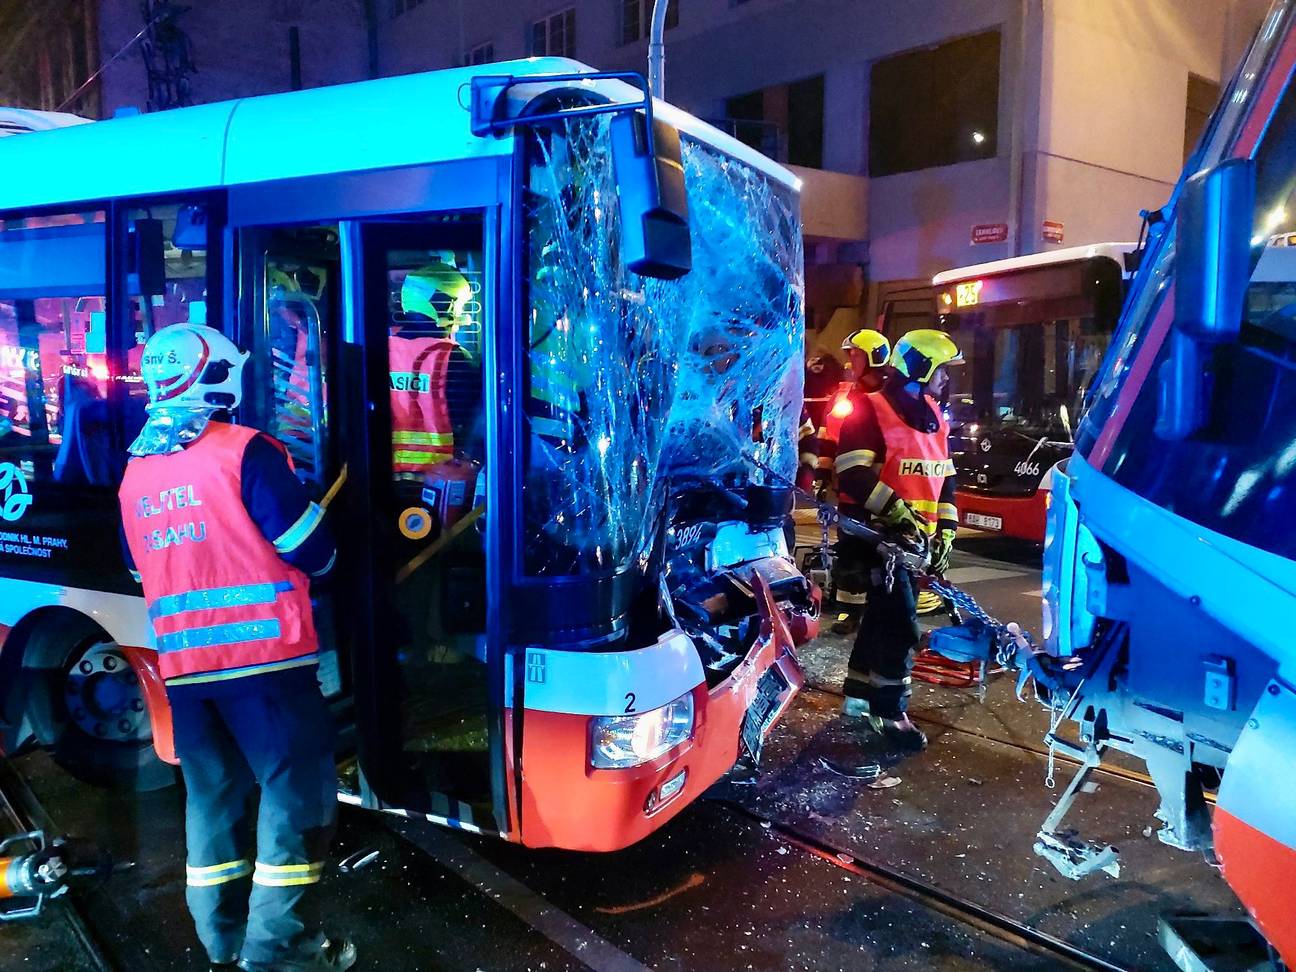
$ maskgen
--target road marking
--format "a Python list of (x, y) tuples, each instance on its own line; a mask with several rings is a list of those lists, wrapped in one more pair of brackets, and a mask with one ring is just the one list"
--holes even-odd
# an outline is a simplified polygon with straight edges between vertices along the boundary
[(474, 887), (487, 898), (503, 907), (595, 972), (653, 972), (652, 968), (641, 963), (490, 862), (446, 831), (429, 826), (399, 828), (403, 836)]
[(1014, 576), (1021, 576), (1025, 571), (977, 566), (966, 566), (949, 569), (945, 576), (952, 584), (961, 585), (975, 583), (984, 581), (1002, 579)]

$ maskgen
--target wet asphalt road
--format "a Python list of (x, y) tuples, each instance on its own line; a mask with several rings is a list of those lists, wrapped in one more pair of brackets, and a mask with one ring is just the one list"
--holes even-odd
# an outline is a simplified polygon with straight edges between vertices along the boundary
[[(837, 716), (839, 686), (848, 648), (842, 639), (825, 636), (802, 653), (811, 685), (771, 738), (760, 774), (737, 771), (652, 838), (611, 856), (531, 851), (343, 807), (335, 860), (359, 850), (377, 850), (374, 862), (355, 873), (329, 875), (317, 900), (323, 926), (356, 939), (363, 970), (606, 969), (947, 969), (1058, 968), (1057, 959), (1021, 949), (816, 856), (750, 815), (767, 818), (862, 859), (872, 860), (1085, 949), (1125, 968), (1171, 969), (1155, 943), (1157, 917), (1166, 912), (1238, 913), (1235, 898), (1203, 859), (1163, 847), (1152, 834), (1155, 793), (1136, 782), (1105, 776), (1077, 808), (1073, 820), (1088, 836), (1118, 843), (1122, 851), (1123, 875), (1066, 882), (1030, 852), (1035, 833), (1070, 771), (1059, 766), (1057, 790), (1044, 786), (1045, 759), (1020, 747), (1038, 745), (1047, 726), (1044, 711), (1015, 701), (1008, 677), (993, 679), (984, 702), (971, 690), (918, 686), (913, 709), (932, 737), (929, 750), (890, 771), (899, 783), (884, 790), (835, 774), (820, 761), (857, 752), (858, 740)], [(67, 779), (42, 755), (15, 760), (61, 829), (98, 839), (136, 867), (78, 902), (118, 968), (141, 971), (206, 969), (185, 911), (181, 800), (177, 790), (129, 796), (88, 789)], [(997, 616), (1038, 627), (1038, 553), (1000, 540), (961, 540), (952, 577)], [(0, 971), (94, 969), (70, 940), (56, 910), (36, 923), (0, 926)]]

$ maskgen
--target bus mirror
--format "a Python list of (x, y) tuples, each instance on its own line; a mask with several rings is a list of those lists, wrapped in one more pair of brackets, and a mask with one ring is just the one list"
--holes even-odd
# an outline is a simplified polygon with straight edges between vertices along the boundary
[(645, 112), (629, 111), (614, 115), (610, 127), (611, 150), (619, 200), (621, 223), (621, 254), (625, 267), (640, 275), (664, 279), (676, 279), (691, 270), (691, 248), (688, 205), (678, 129), (654, 118), (650, 139)]
[(164, 293), (166, 280), (164, 230), (162, 221), (150, 218), (141, 218), (133, 221), (128, 231), (128, 293), (135, 295), (160, 295)]
[(1178, 331), (1172, 331), (1169, 336), (1170, 350), (1159, 370), (1159, 387), (1158, 410), (1154, 431), (1159, 438), (1170, 441), (1184, 440), (1192, 435), (1203, 425), (1206, 407), (1208, 377), (1203, 373), (1202, 346), (1195, 338)]
[(1175, 286), (1175, 325), (1182, 333), (1206, 342), (1234, 341), (1239, 335), (1247, 286), (1250, 278), (1255, 191), (1255, 165), (1250, 159), (1231, 159), (1191, 177), (1185, 182), (1177, 212)]

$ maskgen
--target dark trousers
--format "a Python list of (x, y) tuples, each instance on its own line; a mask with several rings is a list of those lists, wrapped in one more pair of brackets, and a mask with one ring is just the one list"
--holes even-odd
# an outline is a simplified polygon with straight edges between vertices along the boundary
[(839, 534), (832, 565), (833, 595), (838, 605), (856, 612), (866, 603), (870, 584), (869, 577), (872, 567), (876, 564), (877, 558), (872, 548), (860, 540)]
[(844, 536), (839, 542), (839, 548), (850, 541), (852, 561), (859, 565), (865, 594), (865, 604), (849, 661), (843, 691), (850, 698), (861, 699), (868, 703), (870, 714), (884, 718), (900, 718), (906, 711), (911, 690), (911, 672), (920, 637), (915, 606), (915, 592), (912, 579), (906, 570), (897, 565), (893, 574), (891, 589), (887, 590), (884, 563), (872, 546)]
[(169, 687), (176, 748), (186, 786), (187, 900), (199, 937), (213, 962), (240, 956), (250, 962), (274, 964), (316, 954), (325, 939), (299, 913), (303, 897), (319, 881), (337, 815), (333, 723), (311, 667), (211, 683)]

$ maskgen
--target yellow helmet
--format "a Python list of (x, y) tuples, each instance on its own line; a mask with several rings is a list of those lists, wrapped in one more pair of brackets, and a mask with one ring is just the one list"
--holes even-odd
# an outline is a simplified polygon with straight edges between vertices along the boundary
[(445, 262), (440, 262), (408, 272), (403, 282), (400, 295), (401, 309), (404, 314), (416, 313), (447, 329), (452, 328), (461, 322), (472, 296), (472, 287), (464, 274), (455, 267)]
[(902, 375), (913, 381), (924, 384), (930, 381), (937, 368), (943, 365), (958, 365), (964, 363), (961, 351), (947, 333), (933, 329), (918, 329), (909, 332), (899, 339), (892, 350), (889, 363)]
[(890, 345), (888, 339), (879, 331), (871, 329), (860, 329), (851, 333), (842, 343), (841, 349), (845, 351), (858, 350), (866, 353), (871, 367), (881, 367), (887, 363), (890, 352)]

